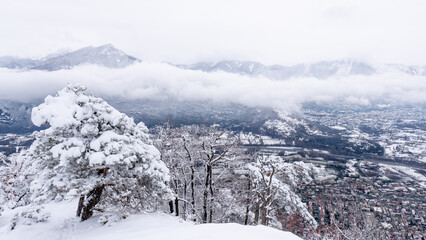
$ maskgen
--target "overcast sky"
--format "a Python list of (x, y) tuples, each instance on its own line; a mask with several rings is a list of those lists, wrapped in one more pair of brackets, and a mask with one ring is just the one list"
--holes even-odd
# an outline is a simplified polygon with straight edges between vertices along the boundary
[(61, 89), (68, 83), (80, 83), (86, 85), (90, 91), (102, 97), (115, 96), (134, 99), (163, 99), (230, 102), (254, 106), (268, 106), (285, 110), (297, 109), (303, 102), (342, 100), (348, 102), (367, 105), (379, 101), (394, 103), (426, 103), (426, 77), (409, 75), (395, 72), (361, 76), (335, 77), (324, 80), (309, 78), (294, 78), (284, 81), (275, 81), (260, 77), (254, 78), (221, 72), (208, 73), (179, 69), (160, 62), (187, 63), (236, 59), (259, 61), (266, 64), (290, 64), (347, 58), (365, 61), (372, 64), (391, 63), (426, 65), (426, 1), (362, 0), (351, 1), (335, 0), (323, 1), (315, 0), (279, 1), (223, 0), (205, 1), (198, 0), (176, 1), (129, 1), (81, 0), (65, 1), (53, 0), (37, 1), (0, 0), (0, 55), (12, 55), (24, 57), (41, 57), (49, 53), (66, 49), (73, 50), (89, 45), (96, 46), (111, 43), (131, 55), (147, 60), (123, 69), (109, 69), (98, 66), (82, 66), (72, 69), (53, 72), (0, 69), (0, 99), (26, 101), (40, 99)]
[(226, 59), (254, 60), (269, 64), (293, 64), (303, 62), (349, 58), (357, 59), (375, 63), (397, 63), (426, 65), (426, 1), (422, 0), (352, 0), (329, 0), (325, 1), (311, 0), (276, 1), (224, 0), (202, 1), (198, 0), (176, 1), (136, 1), (75, 0), (71, 1), (43, 0), (20, 1), (16, 0), (2, 0), (0, 8), (0, 55), (11, 55), (27, 57), (40, 57), (48, 53), (63, 49), (75, 49), (89, 45), (95, 46), (110, 43), (130, 54), (140, 58), (156, 61), (168, 61), (176, 63), (191, 63), (199, 61), (214, 61)]

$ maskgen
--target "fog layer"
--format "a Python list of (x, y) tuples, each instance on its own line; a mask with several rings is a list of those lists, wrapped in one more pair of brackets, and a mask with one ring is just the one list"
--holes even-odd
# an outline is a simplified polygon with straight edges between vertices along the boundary
[(6, 99), (26, 102), (42, 98), (61, 89), (68, 83), (87, 85), (89, 92), (102, 97), (118, 97), (131, 100), (138, 99), (151, 99), (181, 101), (213, 101), (225, 103), (236, 103), (248, 106), (257, 106), (272, 107), (290, 111), (296, 109), (302, 104), (309, 101), (315, 101), (319, 102), (341, 100), (352, 103), (367, 105), (377, 101), (391, 103), (426, 103), (426, 77), (414, 76), (396, 72), (364, 76), (356, 76), (333, 78), (322, 80), (311, 78), (295, 78), (283, 81), (272, 80), (261, 77), (251, 77), (221, 72), (208, 73), (204, 72), (180, 69), (164, 63), (142, 62), (123, 69), (110, 69), (92, 65), (79, 67), (69, 70), (63, 70), (51, 72), (39, 71), (19, 71), (7, 69), (0, 69), (0, 99)]

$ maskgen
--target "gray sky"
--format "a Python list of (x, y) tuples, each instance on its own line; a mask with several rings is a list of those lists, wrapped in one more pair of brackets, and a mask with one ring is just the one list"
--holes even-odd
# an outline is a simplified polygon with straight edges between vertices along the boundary
[(277, 1), (225, 0), (202, 1), (198, 0), (176, 1), (135, 1), (75, 0), (71, 1), (45, 0), (17, 1), (1, 0), (0, 5), (0, 55), (12, 55), (24, 57), (38, 57), (62, 49), (75, 49), (89, 45), (99, 45), (110, 43), (134, 56), (155, 61), (168, 61), (176, 63), (191, 63), (199, 61), (214, 61), (226, 59), (254, 60), (269, 64), (288, 64), (345, 58), (352, 58), (374, 63), (397, 63), (426, 65), (426, 0), (406, 0), (402, 1), (390, 0), (329, 0), (325, 1), (311, 0)]

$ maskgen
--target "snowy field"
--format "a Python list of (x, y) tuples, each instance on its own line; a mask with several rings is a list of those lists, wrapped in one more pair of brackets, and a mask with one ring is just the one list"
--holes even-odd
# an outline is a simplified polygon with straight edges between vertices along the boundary
[(225, 224), (208, 224), (196, 225), (165, 214), (141, 214), (133, 215), (126, 219), (111, 224), (103, 225), (97, 222), (96, 216), (84, 222), (80, 222), (78, 218), (74, 217), (77, 204), (76, 200), (71, 202), (53, 203), (45, 205), (45, 211), (51, 213), (50, 218), (45, 222), (26, 225), (30, 223), (25, 219), (19, 218), (16, 226), (14, 230), (10, 230), (11, 226), (10, 219), (17, 213), (27, 207), (4, 211), (0, 217), (0, 239), (5, 240), (20, 240), (24, 239), (39, 240), (82, 240), (86, 239), (95, 240), (114, 240), (118, 239), (127, 240), (139, 239), (152, 240), (167, 240), (171, 239), (178, 240), (214, 240), (218, 239), (223, 240), (229, 239), (236, 240), (240, 239), (249, 240), (269, 239), (290, 240), (299, 240), (301, 239), (291, 233), (263, 226), (245, 226), (231, 223)]
[(380, 163), (381, 169), (383, 171), (389, 170), (395, 172), (397, 172), (412, 179), (412, 180), (416, 181), (423, 186), (426, 186), (426, 176), (418, 172), (414, 169), (409, 167), (403, 166), (399, 166), (384, 164)]

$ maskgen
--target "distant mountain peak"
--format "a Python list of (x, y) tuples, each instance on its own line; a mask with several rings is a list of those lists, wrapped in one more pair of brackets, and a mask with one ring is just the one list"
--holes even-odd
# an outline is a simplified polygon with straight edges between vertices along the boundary
[(61, 54), (51, 54), (40, 60), (0, 57), (0, 67), (8, 68), (31, 69), (54, 71), (64, 69), (69, 69), (79, 65), (92, 64), (98, 65), (110, 68), (124, 68), (136, 62), (140, 62), (141, 60), (127, 54), (121, 50), (116, 48), (111, 44), (107, 44), (95, 47), (90, 46), (79, 49), (75, 51), (68, 52)]
[(111, 44), (107, 44), (96, 47), (91, 46), (86, 50), (90, 50), (89, 49), (93, 52), (97, 52), (100, 54), (104, 54), (108, 55), (112, 54), (123, 55), (127, 55), (126, 53), (121, 50), (116, 48), (116, 47)]
[(97, 48), (107, 48), (116, 49), (111, 43), (107, 43), (107, 44), (102, 45)]

